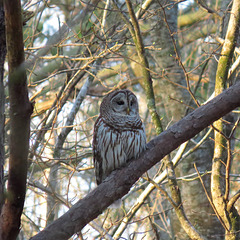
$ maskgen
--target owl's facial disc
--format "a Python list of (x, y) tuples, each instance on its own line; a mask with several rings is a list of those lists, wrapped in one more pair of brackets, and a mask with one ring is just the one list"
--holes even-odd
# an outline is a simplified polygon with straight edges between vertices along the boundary
[(127, 96), (123, 93), (118, 93), (112, 100), (112, 107), (114, 112), (121, 115), (129, 115), (133, 116), (138, 114), (137, 100), (136, 100), (134, 96), (130, 96), (128, 100)]

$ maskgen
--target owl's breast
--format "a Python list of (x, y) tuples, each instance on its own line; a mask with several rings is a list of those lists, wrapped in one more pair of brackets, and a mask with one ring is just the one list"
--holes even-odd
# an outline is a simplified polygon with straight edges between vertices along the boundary
[(129, 160), (133, 158), (137, 158), (140, 154), (141, 152), (145, 150), (146, 146), (146, 137), (144, 129), (136, 129), (138, 130), (130, 131), (123, 131), (121, 135), (123, 145), (127, 158), (127, 160)]
[(105, 179), (112, 171), (116, 169), (124, 166), (129, 160), (133, 158), (137, 158), (141, 152), (145, 150), (146, 146), (146, 137), (144, 127), (138, 129), (126, 130), (118, 130), (109, 125), (102, 119), (100, 119), (95, 127), (96, 132), (95, 133), (96, 142), (95, 149), (95, 155), (100, 156), (101, 162), (101, 166), (103, 174), (103, 179)]

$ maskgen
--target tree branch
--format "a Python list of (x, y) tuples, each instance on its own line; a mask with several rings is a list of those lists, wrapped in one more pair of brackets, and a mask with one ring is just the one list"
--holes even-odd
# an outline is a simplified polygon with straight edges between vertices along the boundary
[[(222, 189), (226, 187), (221, 182), (223, 167), (225, 170), (227, 179), (228, 173), (228, 168), (226, 149), (228, 149), (227, 143), (227, 139), (224, 135), (226, 131), (223, 121), (219, 120), (213, 124), (215, 130), (214, 133), (214, 153), (212, 163), (211, 188), (212, 200), (218, 214), (221, 218), (224, 224), (226, 231), (226, 239), (232, 239), (233, 236), (237, 237), (239, 228), (235, 223), (240, 215), (233, 213), (232, 208), (228, 213), (227, 208), (227, 199), (224, 198), (224, 194), (222, 193)], [(225, 40), (222, 49), (218, 64), (216, 75), (215, 88), (215, 94), (217, 95), (223, 92), (227, 85), (228, 74), (234, 51), (239, 32), (240, 14), (240, 0), (234, 0), (233, 3), (227, 30)], [(228, 195), (228, 180), (226, 180), (227, 186), (225, 197), (229, 196)]]
[(80, 200), (68, 211), (62, 216), (47, 227), (35, 236), (31, 238), (32, 240), (43, 239), (53, 240), (58, 239), (67, 239), (75, 233), (80, 231), (87, 223), (94, 219), (99, 215), (110, 205), (115, 201), (125, 195), (142, 174), (152, 167), (164, 157), (179, 146), (184, 142), (193, 137), (205, 128), (240, 105), (240, 81), (238, 83), (225, 91), (206, 104), (200, 107), (172, 126), (148, 143), (148, 150), (143, 153), (140, 158), (133, 160), (124, 168), (115, 171), (101, 184), (84, 198)]
[[(86, 80), (82, 87), (77, 96), (74, 104), (67, 118), (66, 125), (65, 123), (65, 128), (63, 128), (57, 139), (56, 144), (54, 150), (53, 157), (54, 159), (58, 159), (60, 158), (63, 145), (69, 133), (72, 131), (73, 127), (73, 123), (76, 115), (85, 97), (86, 97), (87, 91), (94, 78), (92, 75), (89, 75)], [(56, 163), (50, 170), (49, 179), (49, 183), (50, 187), (56, 191), (57, 191), (58, 187), (58, 181), (59, 181), (57, 177), (58, 175), (58, 171), (60, 164), (61, 163)], [(52, 195), (48, 195), (47, 200), (47, 215), (48, 217), (47, 224), (51, 223), (54, 220), (55, 216), (55, 211), (52, 210), (57, 203)], [(95, 63), (96, 65), (102, 59), (98, 59)], [(96, 72), (98, 68), (96, 66), (94, 70)]]
[(152, 83), (152, 79), (149, 70), (149, 64), (146, 55), (143, 42), (142, 37), (136, 15), (135, 15), (132, 4), (130, 0), (125, 0), (129, 14), (133, 28), (133, 29), (134, 30), (130, 31), (135, 44), (136, 50), (138, 55), (139, 61), (142, 66), (141, 68), (143, 77), (143, 84), (147, 99), (147, 105), (152, 118), (152, 120), (155, 126), (156, 132), (158, 134), (160, 134), (163, 130), (159, 115), (158, 114), (156, 109), (155, 98)]

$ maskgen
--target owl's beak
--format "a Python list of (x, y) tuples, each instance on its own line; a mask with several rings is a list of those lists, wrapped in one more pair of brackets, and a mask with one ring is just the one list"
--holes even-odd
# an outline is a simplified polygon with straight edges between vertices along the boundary
[(126, 110), (127, 114), (128, 116), (130, 113), (130, 108), (128, 106)]

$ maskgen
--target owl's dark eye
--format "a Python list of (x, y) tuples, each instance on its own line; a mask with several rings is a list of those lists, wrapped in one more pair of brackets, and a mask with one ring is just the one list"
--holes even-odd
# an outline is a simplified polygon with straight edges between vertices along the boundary
[(118, 100), (117, 103), (119, 105), (124, 105), (124, 101), (120, 100)]
[(134, 102), (135, 101), (130, 101), (130, 106), (133, 106)]

